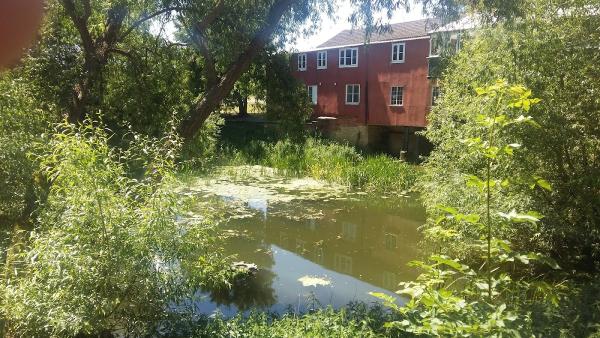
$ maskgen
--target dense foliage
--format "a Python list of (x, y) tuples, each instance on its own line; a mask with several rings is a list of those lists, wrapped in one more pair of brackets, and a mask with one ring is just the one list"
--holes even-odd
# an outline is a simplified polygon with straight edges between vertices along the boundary
[[(542, 262), (554, 269), (559, 269), (558, 265), (550, 259), (534, 252), (518, 252), (506, 237), (506, 230), (516, 226), (525, 227), (538, 224), (541, 216), (534, 211), (528, 210), (526, 205), (517, 205), (511, 210), (504, 210), (502, 205), (495, 204), (496, 197), (503, 194), (512, 186), (521, 184), (529, 186), (528, 178), (520, 176), (503, 165), (506, 160), (512, 158), (522, 145), (511, 141), (515, 130), (531, 129), (539, 126), (528, 113), (540, 100), (532, 97), (532, 92), (521, 86), (509, 86), (505, 81), (499, 80), (494, 85), (476, 89), (477, 93), (472, 99), (480, 109), (478, 113), (467, 117), (473, 124), (470, 133), (463, 136), (462, 142), (465, 146), (465, 157), (484, 164), (483, 170), (464, 173), (465, 186), (480, 209), (465, 213), (451, 206), (438, 206), (440, 216), (433, 227), (426, 230), (427, 235), (434, 240), (448, 244), (459, 241), (471, 256), (468, 263), (444, 255), (441, 245), (426, 262), (412, 262), (414, 266), (424, 270), (415, 282), (400, 283), (404, 287), (398, 292), (410, 296), (410, 301), (403, 308), (396, 306), (386, 295), (377, 295), (405, 317), (404, 321), (391, 323), (415, 334), (439, 335), (476, 336), (535, 334), (531, 314), (534, 304), (547, 311), (535, 318), (539, 320), (558, 305), (557, 296), (551, 291), (552, 287), (542, 280), (532, 280), (527, 275), (521, 276), (527, 265), (534, 261)], [(539, 177), (530, 189), (551, 191), (551, 186)], [(552, 327), (543, 331), (555, 333), (558, 328)]]
[(288, 313), (278, 316), (257, 312), (253, 312), (246, 316), (240, 315), (230, 319), (219, 317), (208, 320), (202, 317), (191, 326), (183, 326), (177, 327), (168, 334), (172, 337), (341, 337), (381, 337), (388, 336), (392, 332), (384, 327), (385, 322), (395, 316), (380, 307), (369, 307), (359, 303), (348, 304), (348, 308), (337, 312), (329, 308), (325, 309), (318, 309), (304, 315), (293, 313)]
[[(584, 336), (598, 333), (600, 320), (598, 271), (600, 267), (600, 128), (599, 18), (597, 0), (515, 1), (421, 0), (426, 11), (449, 20), (469, 11), (490, 25), (473, 32), (458, 55), (450, 60), (441, 81), (443, 96), (429, 117), (430, 126), (426, 134), (436, 148), (422, 170), (390, 157), (365, 155), (351, 147), (304, 136), (303, 122), (310, 112), (304, 88), (290, 76), (286, 55), (274, 52), (299, 33), (298, 27), (307, 22), (312, 30), (321, 16), (333, 13), (334, 3), (320, 0), (208, 1), (168, 0), (49, 0), (39, 42), (16, 69), (0, 76), (0, 326), (4, 337), (105, 336), (121, 333), (131, 336), (269, 336), (480, 335)], [(379, 294), (397, 313), (322, 310), (303, 316), (289, 314), (279, 318), (261, 314), (228, 319), (200, 317), (187, 307), (200, 287), (218, 286), (226, 289), (234, 273), (220, 254), (210, 211), (200, 219), (182, 219), (187, 201), (174, 193), (174, 175), (181, 160), (195, 168), (211, 169), (210, 164), (260, 164), (290, 175), (306, 175), (374, 193), (399, 193), (412, 190), (417, 180), (431, 218), (426, 229), (429, 259), (412, 264), (424, 271), (416, 281), (403, 284), (401, 293), (411, 298), (405, 307), (396, 307), (391, 299)], [(281, 139), (248, 142), (242, 146), (218, 147), (221, 119), (214, 115), (227, 97), (236, 101), (250, 94), (257, 78), (268, 102), (267, 116), (282, 123)], [(367, 32), (386, 28), (373, 14), (406, 6), (405, 0), (351, 0), (356, 11), (350, 20), (367, 28)], [(172, 19), (177, 25), (177, 42), (155, 28)], [(246, 74), (254, 62), (256, 74)], [(498, 78), (526, 87), (508, 85)], [(73, 124), (58, 123), (65, 117)]]
[[(178, 145), (177, 138), (149, 139), (141, 137), (124, 152), (109, 148), (107, 135), (97, 126), (87, 124), (79, 128), (63, 124), (52, 137), (47, 150), (40, 157), (42, 178), (51, 183), (25, 250), (15, 253), (15, 263), (5, 276), (7, 282), (1, 286), (2, 295), (1, 312), (9, 324), (8, 332), (21, 336), (74, 336), (78, 334), (99, 334), (121, 330), (137, 336), (148, 334), (170, 317), (169, 306), (186, 297), (191, 297), (197, 288), (226, 282), (224, 275), (214, 270), (228, 271), (219, 263), (218, 250), (210, 249), (213, 237), (211, 225), (204, 222), (178, 222), (176, 216), (181, 213), (181, 199), (173, 191), (173, 167)], [(142, 174), (131, 177), (130, 165), (145, 168)]]
[(431, 125), (426, 136), (437, 146), (426, 166), (427, 170), (422, 185), (426, 204), (432, 212), (438, 204), (459, 206), (475, 212), (482, 205), (460, 183), (464, 181), (464, 173), (481, 171), (484, 163), (470, 157), (461, 140), (472, 132), (476, 124), (472, 117), (480, 112), (480, 105), (468, 95), (476, 88), (499, 78), (526, 85), (542, 100), (530, 113), (542, 127), (531, 130), (516, 130), (512, 136), (516, 142), (524, 145), (516, 156), (497, 169), (504, 172), (513, 171), (523, 177), (529, 177), (529, 183), (535, 183), (537, 177), (544, 177), (554, 188), (552, 192), (538, 192), (522, 186), (512, 187), (498, 198), (497, 203), (509, 209), (519, 207), (538, 211), (545, 216), (537, 227), (506, 228), (507, 235), (523, 248), (534, 248), (549, 253), (566, 266), (588, 271), (597, 270), (600, 257), (598, 249), (600, 210), (600, 164), (597, 157), (600, 152), (600, 132), (598, 118), (600, 111), (597, 49), (589, 43), (599, 40), (600, 17), (588, 13), (593, 1), (572, 1), (549, 5), (544, 1), (527, 1), (527, 17), (519, 21), (479, 31), (466, 45), (449, 66), (443, 80), (443, 98), (430, 116)]

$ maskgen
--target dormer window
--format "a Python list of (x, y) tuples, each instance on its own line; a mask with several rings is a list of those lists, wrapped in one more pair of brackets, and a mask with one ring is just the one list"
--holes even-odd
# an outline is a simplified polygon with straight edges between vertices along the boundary
[(307, 67), (307, 56), (304, 52), (303, 54), (298, 54), (298, 70), (301, 71), (306, 71)]
[(341, 68), (356, 67), (358, 66), (358, 48), (347, 48), (343, 49), (339, 49), (339, 67)]
[(405, 61), (405, 43), (396, 43), (392, 44), (392, 63), (404, 63)]
[(321, 52), (317, 52), (317, 69), (327, 69), (327, 51), (319, 51)]

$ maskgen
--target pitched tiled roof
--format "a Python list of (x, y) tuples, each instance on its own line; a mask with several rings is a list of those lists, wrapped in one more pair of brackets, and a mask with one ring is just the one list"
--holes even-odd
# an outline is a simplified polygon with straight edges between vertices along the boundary
[[(380, 34), (376, 33), (372, 35), (371, 42), (381, 42), (406, 39), (427, 36), (428, 32), (436, 27), (434, 19), (423, 19), (419, 20), (392, 24), (390, 26), (390, 30)], [(360, 30), (344, 30), (329, 40), (317, 47), (318, 49), (332, 47), (358, 45), (364, 43), (365, 33), (362, 29)]]

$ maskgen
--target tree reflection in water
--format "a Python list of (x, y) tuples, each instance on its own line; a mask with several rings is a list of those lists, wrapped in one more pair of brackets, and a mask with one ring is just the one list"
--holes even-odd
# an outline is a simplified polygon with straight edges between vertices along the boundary
[(211, 302), (221, 305), (235, 305), (239, 310), (244, 311), (254, 307), (263, 308), (269, 308), (277, 303), (277, 298), (274, 290), (272, 287), (275, 274), (269, 270), (262, 269), (255, 274), (241, 276), (235, 280), (230, 288), (223, 288), (210, 291), (210, 296)]

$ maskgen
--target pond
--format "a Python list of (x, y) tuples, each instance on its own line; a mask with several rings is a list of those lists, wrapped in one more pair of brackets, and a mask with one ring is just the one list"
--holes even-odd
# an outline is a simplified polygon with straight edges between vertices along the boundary
[[(425, 211), (414, 195), (400, 196), (375, 196), (349, 191), (343, 187), (308, 179), (285, 178), (263, 167), (225, 168), (214, 177), (198, 179), (186, 190), (186, 194), (196, 194), (206, 203), (220, 203), (226, 205), (228, 219), (220, 226), (226, 235), (225, 253), (236, 256), (238, 261), (255, 264), (259, 270), (253, 277), (225, 292), (205, 292), (196, 307), (204, 314), (219, 312), (226, 316), (256, 308), (265, 311), (280, 313), (287, 311), (303, 312), (315, 307), (331, 306), (339, 308), (353, 301), (372, 303), (376, 301), (368, 292), (380, 292), (394, 296), (399, 282), (415, 279), (417, 271), (406, 266), (408, 262), (418, 258), (417, 244), (420, 239), (418, 229), (425, 221)], [(400, 305), (404, 301), (397, 296)]]

